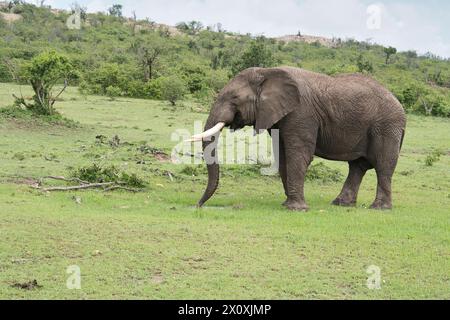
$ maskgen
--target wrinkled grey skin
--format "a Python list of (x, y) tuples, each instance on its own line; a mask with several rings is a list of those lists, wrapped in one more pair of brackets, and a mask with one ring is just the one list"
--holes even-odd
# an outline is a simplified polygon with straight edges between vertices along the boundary
[[(332, 204), (343, 206), (355, 206), (360, 184), (367, 170), (375, 168), (378, 181), (376, 198), (371, 207), (375, 209), (392, 209), (391, 188), (391, 180), (396, 166), (405, 132), (406, 118), (402, 106), (394, 96), (377, 82), (369, 77), (358, 74), (332, 77), (296, 68), (284, 67), (267, 69), (259, 68), (250, 68), (237, 75), (221, 92), (210, 113), (204, 130), (210, 129), (219, 122), (225, 122), (228, 127), (235, 129), (252, 126), (257, 130), (279, 129), (280, 138), (279, 169), (287, 199), (284, 204), (290, 210), (307, 211), (308, 207), (304, 197), (304, 180), (307, 169), (315, 155), (328, 160), (345, 161), (349, 163), (349, 173), (341, 192)], [(214, 194), (219, 182), (219, 166), (216, 162), (207, 164), (209, 178), (207, 188), (198, 206), (202, 206)], [(215, 148), (210, 147), (217, 145), (218, 135), (210, 140), (203, 142), (204, 151), (213, 150), (210, 154), (215, 159)]]

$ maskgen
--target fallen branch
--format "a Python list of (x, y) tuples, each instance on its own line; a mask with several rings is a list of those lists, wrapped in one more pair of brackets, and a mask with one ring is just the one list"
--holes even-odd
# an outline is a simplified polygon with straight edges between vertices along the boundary
[[(82, 180), (78, 178), (66, 178), (62, 176), (47, 176), (39, 179), (37, 185), (33, 185), (32, 188), (45, 192), (62, 191), (71, 191), (102, 188), (104, 192), (106, 192), (119, 189), (124, 190), (131, 192), (140, 192), (144, 189), (139, 189), (127, 187), (121, 182), (92, 183)], [(42, 187), (43, 181), (47, 179), (69, 182), (75, 182), (80, 183), (80, 185), (72, 186), (62, 186), (46, 187)]]
[(83, 185), (87, 185), (90, 183), (82, 180), (78, 178), (66, 178), (62, 176), (45, 176), (47, 177), (42, 177), (39, 181), (41, 185), (43, 181), (43, 180), (48, 179), (63, 181), (68, 182), (77, 182)]
[(123, 186), (117, 185), (115, 185), (104, 189), (103, 191), (106, 192), (121, 189), (119, 190), (123, 190), (136, 193), (139, 192), (143, 191), (143, 189), (136, 189)]
[(47, 188), (37, 187), (33, 187), (33, 188), (44, 191), (44, 192), (61, 191), (69, 191), (80, 190), (97, 188), (101, 188), (115, 185), (115, 183), (114, 182), (111, 182), (107, 183), (99, 183), (85, 184), (77, 186), (61, 187), (51, 187)]

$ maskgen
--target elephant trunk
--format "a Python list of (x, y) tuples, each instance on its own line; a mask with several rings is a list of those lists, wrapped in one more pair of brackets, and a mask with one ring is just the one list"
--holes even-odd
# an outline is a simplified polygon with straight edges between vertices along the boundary
[[(202, 207), (214, 194), (217, 189), (219, 184), (219, 180), (220, 172), (218, 161), (217, 150), (218, 140), (220, 132), (219, 132), (214, 135), (210, 137), (209, 141), (203, 141), (203, 150), (204, 158), (207, 164), (208, 178), (208, 182), (207, 187), (203, 195), (198, 204), (198, 207)], [(212, 120), (208, 119), (205, 127), (205, 131), (209, 130), (215, 126)]]

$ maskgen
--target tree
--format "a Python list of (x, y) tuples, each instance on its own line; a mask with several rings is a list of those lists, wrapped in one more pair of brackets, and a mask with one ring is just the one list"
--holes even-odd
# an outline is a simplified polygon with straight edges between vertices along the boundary
[(389, 62), (389, 60), (391, 56), (396, 54), (397, 53), (397, 49), (393, 47), (387, 47), (389, 48), (384, 48), (384, 52), (386, 56), (386, 62), (385, 60), (386, 66)]
[(173, 75), (172, 76), (161, 78), (161, 90), (162, 98), (170, 102), (174, 107), (176, 104), (176, 102), (184, 97), (187, 91), (185, 82), (181, 79), (183, 78)]
[[(49, 51), (36, 56), (26, 68), (25, 72), (27, 80), (31, 83), (34, 93), (34, 104), (27, 104), (23, 98), (18, 99), (18, 103), (33, 111), (34, 113), (44, 115), (51, 115), (55, 114), (54, 104), (67, 87), (69, 79), (74, 75), (74, 69), (68, 58), (53, 51)], [(53, 87), (59, 83), (63, 83), (64, 85), (62, 89), (54, 96)]]
[(188, 22), (181, 22), (176, 24), (176, 28), (181, 31), (186, 33), (190, 35), (195, 35), (199, 33), (204, 27), (202, 23), (198, 21), (192, 21)]
[(252, 67), (272, 67), (274, 64), (274, 60), (273, 55), (270, 49), (266, 45), (263, 37), (259, 38), (251, 42), (249, 47), (244, 51), (240, 58), (236, 61), (232, 67), (233, 74), (236, 74), (245, 69)]
[(71, 14), (78, 13), (80, 14), (80, 18), (84, 23), (87, 19), (87, 7), (82, 7), (79, 3), (75, 2), (71, 4)]
[(360, 73), (365, 73), (363, 72), (372, 73), (373, 71), (373, 64), (361, 54), (360, 54), (357, 60), (357, 64), (358, 70)]
[(151, 38), (139, 38), (132, 44), (132, 48), (135, 52), (139, 63), (143, 69), (145, 83), (153, 78), (154, 69), (157, 62), (159, 58), (167, 49), (166, 43), (156, 36)]
[(108, 11), (109, 15), (120, 18), (121, 16), (122, 18), (122, 12), (123, 6), (120, 4), (114, 4), (113, 6), (108, 9)]
[(124, 68), (120, 66), (116, 63), (104, 63), (98, 68), (86, 74), (84, 78), (89, 85), (89, 91), (95, 94), (100, 94), (104, 95), (107, 94), (107, 88), (111, 86), (116, 87), (123, 89), (124, 85), (129, 81), (126, 77)]
[(407, 60), (407, 64), (408, 68), (410, 68), (414, 66), (414, 63), (418, 56), (416, 51), (414, 51), (410, 50), (410, 51), (405, 52), (406, 60)]

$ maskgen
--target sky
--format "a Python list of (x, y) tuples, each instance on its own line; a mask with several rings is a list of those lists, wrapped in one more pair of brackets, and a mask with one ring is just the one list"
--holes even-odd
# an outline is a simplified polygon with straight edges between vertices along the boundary
[[(129, 0), (77, 0), (79, 4), (88, 8), (89, 12), (104, 11), (113, 4), (122, 4), (124, 15), (131, 16), (134, 10), (139, 18), (148, 18), (158, 23), (174, 25), (178, 22), (196, 20), (206, 25), (221, 23), (225, 30), (256, 35), (277, 36), (295, 34), (299, 31), (303, 34), (328, 37), (351, 38), (361, 41), (369, 40), (382, 45), (395, 47), (401, 51), (414, 50), (421, 54), (429, 52), (450, 59), (450, 0), (387, 0), (381, 1), (359, 0), (196, 0), (149, 0), (145, 1)], [(68, 9), (75, 0), (48, 0), (44, 3), (56, 8)]]

